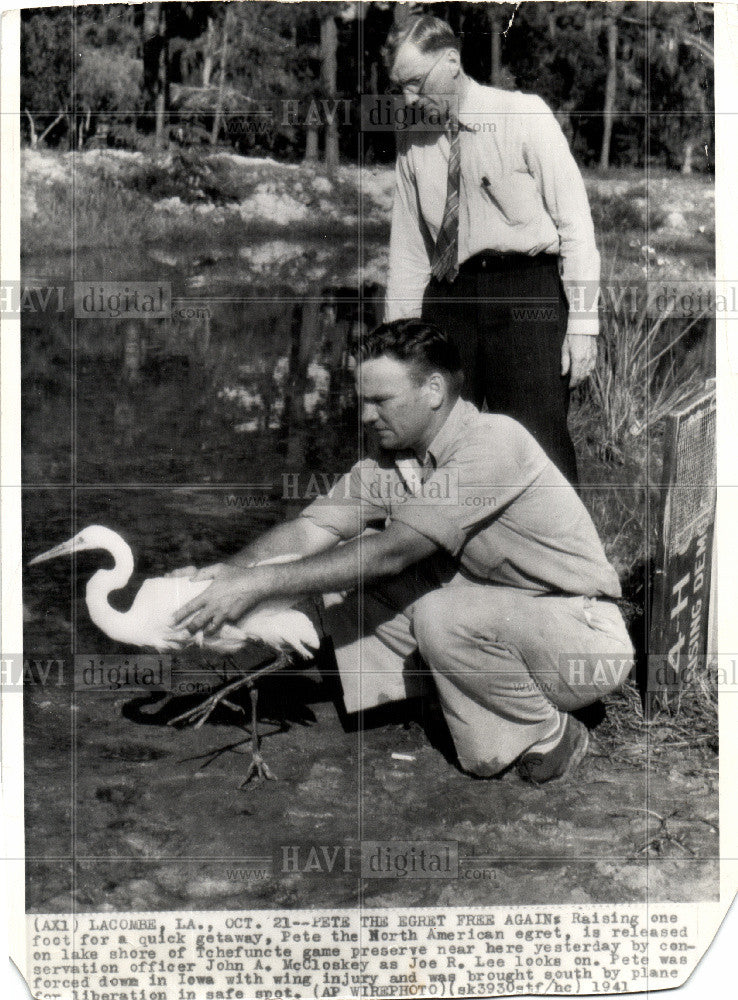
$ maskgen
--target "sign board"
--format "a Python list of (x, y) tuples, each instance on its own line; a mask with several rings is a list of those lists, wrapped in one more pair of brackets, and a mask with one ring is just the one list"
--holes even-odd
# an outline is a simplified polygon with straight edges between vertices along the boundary
[(665, 430), (660, 512), (661, 533), (655, 559), (649, 632), (648, 685), (646, 708), (649, 715), (658, 707), (667, 707), (676, 700), (683, 677), (696, 670), (704, 670), (709, 636), (709, 615), (716, 492), (716, 402), (714, 380), (710, 380), (701, 391), (677, 412), (668, 417)]

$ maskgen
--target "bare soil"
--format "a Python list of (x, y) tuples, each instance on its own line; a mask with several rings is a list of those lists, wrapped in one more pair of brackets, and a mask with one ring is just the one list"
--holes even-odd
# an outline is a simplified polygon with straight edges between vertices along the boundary
[[(62, 912), (232, 908), (469, 905), (713, 900), (718, 894), (717, 758), (710, 747), (650, 753), (646, 740), (617, 743), (606, 719), (593, 729), (591, 751), (572, 779), (548, 788), (525, 785), (512, 770), (496, 780), (475, 780), (459, 771), (436, 716), (417, 703), (396, 706), (346, 731), (333, 700), (332, 678), (312, 667), (299, 674), (264, 679), (259, 700), (264, 757), (280, 780), (239, 788), (249, 761), (248, 733), (238, 716), (224, 708), (200, 729), (172, 729), (165, 722), (194, 703), (192, 698), (106, 693), (74, 695), (69, 685), (26, 688), (26, 795), (29, 910)], [(460, 877), (452, 879), (359, 878), (359, 845), (362, 840), (454, 841), (459, 843)], [(343, 849), (334, 873), (308, 852), (318, 846), (352, 848), (349, 874)], [(283, 846), (298, 846), (298, 872), (283, 863)]]

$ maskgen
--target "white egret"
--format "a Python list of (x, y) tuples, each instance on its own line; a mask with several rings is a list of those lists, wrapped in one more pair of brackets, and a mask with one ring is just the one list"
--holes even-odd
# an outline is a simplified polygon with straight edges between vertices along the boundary
[[(243, 685), (249, 688), (252, 705), (252, 743), (253, 759), (244, 783), (254, 776), (261, 778), (273, 777), (260, 754), (256, 717), (257, 694), (254, 684), (257, 679), (286, 665), (290, 651), (310, 659), (321, 643), (310, 617), (292, 607), (301, 599), (272, 599), (257, 606), (234, 624), (226, 623), (213, 635), (172, 628), (171, 621), (176, 611), (211, 585), (211, 579), (193, 580), (180, 576), (151, 578), (144, 581), (128, 611), (120, 612), (111, 606), (108, 599), (111, 593), (126, 586), (134, 570), (134, 558), (130, 547), (118, 533), (101, 525), (90, 525), (69, 540), (33, 558), (29, 565), (86, 550), (105, 550), (113, 556), (114, 566), (110, 569), (100, 569), (87, 581), (86, 602), (93, 623), (110, 638), (126, 644), (152, 648), (159, 652), (178, 652), (190, 646), (199, 646), (218, 653), (233, 654), (243, 648), (248, 641), (263, 642), (278, 654), (272, 662), (227, 684), (195, 708), (172, 720), (170, 724), (187, 721), (195, 722), (197, 729), (204, 723), (218, 703), (222, 703), (235, 710), (242, 710), (227, 700), (227, 696)], [(290, 555), (267, 561), (284, 562), (298, 558)]]

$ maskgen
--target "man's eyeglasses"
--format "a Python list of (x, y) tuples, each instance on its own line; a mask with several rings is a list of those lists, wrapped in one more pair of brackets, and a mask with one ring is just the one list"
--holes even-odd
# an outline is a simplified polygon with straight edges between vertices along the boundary
[(422, 78), (415, 78), (405, 81), (397, 81), (389, 88), (389, 93), (394, 94), (411, 94), (417, 96), (421, 95), (429, 77), (435, 68), (448, 53), (445, 49), (432, 64)]

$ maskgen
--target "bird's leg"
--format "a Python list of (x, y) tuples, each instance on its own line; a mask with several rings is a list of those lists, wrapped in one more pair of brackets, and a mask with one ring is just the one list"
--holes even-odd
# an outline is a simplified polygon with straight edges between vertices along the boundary
[(258, 702), (258, 691), (255, 683), (264, 676), (276, 672), (289, 664), (289, 658), (285, 653), (281, 653), (272, 660), (248, 674), (237, 678), (224, 686), (199, 705), (169, 721), (168, 726), (183, 722), (194, 723), (194, 728), (200, 728), (208, 718), (217, 705), (222, 704), (234, 710), (243, 713), (244, 709), (228, 700), (229, 695), (244, 686), (248, 686), (251, 702), (251, 750), (252, 758), (245, 777), (240, 786), (241, 789), (253, 779), (260, 781), (277, 779), (261, 755), (257, 708)]
[(237, 678), (221, 688), (199, 705), (185, 712), (173, 719), (169, 720), (168, 725), (172, 726), (182, 722), (193, 723), (195, 729), (200, 728), (207, 720), (214, 709), (221, 703), (232, 710), (243, 713), (244, 709), (228, 700), (228, 696), (240, 688), (251, 683), (251, 674)]
[(251, 740), (252, 758), (245, 777), (240, 786), (241, 789), (254, 778), (260, 782), (264, 780), (277, 780), (260, 753), (260, 739), (258, 729), (258, 716), (257, 712), (258, 690), (254, 684), (250, 682), (249, 691), (252, 709), (252, 725)]

